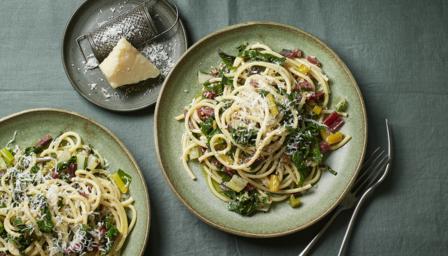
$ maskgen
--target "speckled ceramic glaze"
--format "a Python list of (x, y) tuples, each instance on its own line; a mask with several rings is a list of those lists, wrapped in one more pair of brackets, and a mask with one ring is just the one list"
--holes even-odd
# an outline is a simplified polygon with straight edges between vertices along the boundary
[[(253, 237), (270, 237), (284, 235), (301, 230), (316, 222), (330, 212), (341, 200), (354, 180), (364, 156), (367, 137), (366, 113), (361, 93), (352, 75), (346, 66), (336, 54), (317, 38), (294, 27), (280, 24), (252, 22), (228, 27), (204, 38), (191, 47), (178, 63), (164, 84), (156, 109), (155, 137), (159, 160), (166, 178), (175, 193), (186, 206), (203, 221), (219, 229), (239, 235)], [(259, 42), (267, 44), (275, 50), (299, 48), (309, 55), (315, 55), (323, 64), (323, 69), (331, 81), (332, 98), (347, 97), (349, 104), (349, 116), (341, 131), (353, 137), (349, 143), (335, 152), (327, 159), (327, 163), (339, 173), (336, 177), (326, 172), (312, 191), (301, 198), (303, 205), (299, 208), (293, 209), (286, 203), (275, 204), (268, 213), (259, 213), (251, 217), (243, 217), (226, 209), (225, 203), (216, 198), (209, 190), (198, 165), (191, 165), (198, 178), (197, 182), (190, 179), (180, 160), (181, 152), (181, 137), (184, 130), (183, 123), (174, 119), (201, 89), (197, 81), (197, 70), (208, 70), (219, 62), (217, 51), (221, 49), (230, 54), (235, 54), (237, 46), (245, 42)]]
[(143, 255), (149, 233), (150, 223), (150, 204), (145, 181), (139, 168), (136, 162), (130, 153), (119, 139), (107, 129), (99, 124), (87, 118), (75, 113), (62, 110), (50, 109), (34, 109), (22, 112), (0, 119), (0, 145), (5, 145), (12, 137), (15, 131), (17, 131), (16, 143), (23, 148), (33, 144), (45, 134), (51, 134), (54, 136), (63, 131), (67, 131), (71, 130), (79, 133), (85, 143), (92, 144), (110, 164), (110, 170), (121, 168), (131, 175), (133, 179), (130, 186), (130, 192), (135, 201), (135, 205), (138, 217), (135, 227), (128, 238), (121, 255), (133, 256), (138, 255)]

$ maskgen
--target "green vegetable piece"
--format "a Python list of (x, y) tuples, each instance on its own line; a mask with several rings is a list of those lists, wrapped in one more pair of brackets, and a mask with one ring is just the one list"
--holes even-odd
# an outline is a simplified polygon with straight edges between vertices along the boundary
[(222, 83), (215, 83), (205, 82), (203, 85), (204, 92), (205, 91), (207, 91), (215, 93), (217, 95), (222, 95), (224, 90), (224, 87)]
[(23, 234), (18, 237), (8, 236), (8, 239), (14, 243), (15, 243), (20, 252), (22, 252), (24, 251), (32, 244), (33, 240), (31, 235), (29, 234)]
[(202, 133), (205, 135), (209, 135), (213, 130), (213, 118), (209, 118), (199, 124)]
[(245, 60), (256, 61), (262, 61), (283, 65), (286, 59), (287, 58), (282, 57), (278, 57), (267, 53), (261, 53), (260, 51), (253, 49), (248, 49), (250, 50), (245, 50), (241, 52), (240, 57), (241, 57)]
[(328, 166), (325, 166), (324, 169), (324, 171), (328, 171), (329, 172), (333, 175), (336, 176), (338, 173), (333, 169)]
[(1, 238), (5, 238), (7, 237), (7, 233), (4, 227), (3, 222), (4, 221), (0, 221), (0, 236)]
[(301, 204), (301, 202), (298, 196), (297, 198), (293, 195), (292, 194), (289, 198), (288, 202), (289, 204), (292, 208), (296, 208), (300, 206)]
[(317, 165), (321, 163), (323, 159), (323, 154), (321, 152), (320, 148), (318, 144), (317, 144), (312, 148), (311, 155), (312, 153), (312, 158), (313, 160)]
[(218, 171), (218, 173), (220, 176), (223, 182), (227, 182), (231, 180), (231, 176), (229, 176), (226, 172), (222, 171)]
[(207, 135), (207, 143), (208, 145), (212, 137), (216, 134), (220, 134), (221, 132), (222, 131), (218, 128), (215, 129)]
[(44, 233), (50, 233), (53, 231), (54, 225), (51, 218), (51, 213), (48, 207), (48, 205), (46, 205), (41, 211), (42, 217), (41, 219), (37, 221), (38, 226), (40, 231)]
[(32, 238), (33, 230), (32, 226), (28, 225), (27, 225), (19, 218), (15, 218), (12, 223), (20, 234), (20, 236), (16, 237), (11, 236), (7, 236), (9, 240), (16, 244), (17, 248), (22, 252), (33, 242), (33, 236)]
[(125, 184), (128, 187), (132, 180), (132, 177), (127, 173), (121, 169), (119, 169), (118, 168), (117, 173), (120, 178)]
[(239, 193), (233, 192), (235, 193), (228, 193), (230, 192), (225, 193), (231, 200), (229, 201), (227, 206), (230, 211), (233, 211), (241, 215), (246, 216), (251, 216), (256, 213), (259, 207), (260, 202), (258, 197), (258, 193), (245, 191)]
[(31, 147), (27, 147), (25, 150), (24, 154), (28, 156), (32, 154), (33, 153), (37, 154), (41, 152), (41, 151), (38, 147), (32, 146)]
[(6, 147), (4, 147), (4, 148), (0, 150), (0, 154), (1, 156), (7, 164), (7, 165), (12, 166), (14, 163), (14, 157), (10, 150)]
[(233, 64), (236, 57), (225, 53), (223, 51), (219, 50), (218, 52), (219, 56), (227, 68), (231, 69), (233, 68)]
[(268, 95), (270, 93), (268, 91), (261, 89), (257, 92), (264, 97)]
[(117, 237), (119, 233), (118, 229), (114, 226), (110, 227), (106, 233), (106, 238), (107, 236), (110, 240), (114, 240)]
[(310, 170), (308, 166), (306, 166), (305, 161), (305, 157), (304, 159), (303, 154), (301, 151), (297, 151), (292, 155), (291, 159), (294, 164), (297, 168), (301, 177), (301, 181), (302, 181), (310, 174)]
[(231, 135), (235, 142), (238, 144), (245, 146), (255, 145), (256, 140), (258, 131), (254, 129), (250, 129), (243, 127), (239, 127), (235, 129), (230, 129)]
[(30, 171), (31, 173), (35, 174), (39, 171), (39, 167), (36, 165), (34, 166), (30, 169)]
[(66, 162), (69, 164), (73, 163), (77, 163), (77, 156), (73, 156)]
[(4, 161), (2, 157), (0, 157), (0, 171), (5, 170), (7, 169), (7, 165), (5, 161)]
[(209, 143), (210, 139), (216, 134), (222, 133), (218, 127), (214, 128), (214, 119), (212, 118), (208, 118), (201, 123), (199, 124), (201, 131), (204, 135), (206, 135), (208, 142), (206, 143)]
[(337, 103), (335, 107), (336, 109), (336, 111), (340, 112), (344, 112), (346, 111), (348, 107), (348, 103), (346, 99), (343, 99)]
[(91, 227), (85, 224), (82, 224), (81, 226), (81, 230), (86, 232), (86, 233), (92, 230), (93, 229), (89, 228)]
[(106, 230), (105, 237), (107, 239), (103, 239), (102, 242), (104, 245), (104, 251), (102, 251), (101, 255), (107, 255), (107, 254), (111, 249), (115, 240), (118, 236), (119, 232), (114, 223), (114, 219), (112, 215), (111, 214), (107, 214), (104, 219), (105, 226)]
[(233, 86), (233, 79), (227, 77), (223, 75), (221, 77), (221, 85), (223, 86), (227, 85), (228, 86)]
[(111, 214), (107, 214), (105, 217), (104, 221), (106, 228), (107, 229), (108, 229), (114, 225), (114, 219), (112, 215)]
[(237, 47), (238, 52), (238, 56), (242, 56), (241, 55), (247, 47), (248, 45), (247, 41), (246, 43), (242, 44)]

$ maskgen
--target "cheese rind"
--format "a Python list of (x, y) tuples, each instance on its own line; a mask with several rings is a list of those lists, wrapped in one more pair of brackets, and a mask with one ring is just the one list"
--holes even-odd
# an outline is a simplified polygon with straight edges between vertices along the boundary
[(134, 47), (124, 38), (121, 38), (106, 59), (99, 65), (101, 71), (102, 71), (110, 85), (114, 88), (129, 84), (133, 84), (150, 78), (154, 78), (160, 75), (160, 72), (154, 64), (153, 64)]

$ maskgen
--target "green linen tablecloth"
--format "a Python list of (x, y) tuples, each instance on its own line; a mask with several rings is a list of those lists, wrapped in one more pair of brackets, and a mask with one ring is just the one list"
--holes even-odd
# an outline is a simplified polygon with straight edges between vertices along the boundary
[[(394, 133), (395, 157), (391, 174), (363, 209), (353, 234), (349, 249), (349, 255), (448, 255), (448, 83), (448, 1), (265, 1), (245, 0), (209, 1), (177, 0), (190, 40), (190, 45), (207, 34), (228, 25), (251, 20), (267, 20), (294, 25), (319, 37), (337, 52), (352, 71), (364, 95), (368, 114), (369, 149), (384, 142), (384, 118), (389, 118)], [(1, 0), (0, 8), (0, 116), (31, 108), (42, 107), (56, 107), (78, 112), (94, 119), (108, 127), (121, 138), (136, 158), (144, 173), (149, 189), (152, 206), (151, 233), (146, 255), (297, 255), (322, 225), (318, 224), (302, 232), (285, 237), (265, 240), (242, 238), (218, 231), (203, 223), (186, 209), (167, 186), (156, 160), (153, 136), (154, 107), (134, 113), (116, 113), (103, 110), (87, 102), (72, 89), (62, 67), (60, 46), (65, 26), (70, 16), (82, 1), (56, 0)], [(348, 218), (348, 214), (339, 217), (315, 250), (315, 255), (333, 255), (337, 252)]]

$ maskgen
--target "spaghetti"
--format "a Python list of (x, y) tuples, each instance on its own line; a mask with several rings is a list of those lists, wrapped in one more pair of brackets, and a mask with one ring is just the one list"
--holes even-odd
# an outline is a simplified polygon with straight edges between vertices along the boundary
[(190, 177), (196, 179), (189, 165), (189, 161), (198, 161), (204, 170), (208, 184), (213, 194), (227, 203), (229, 209), (243, 215), (251, 216), (258, 211), (268, 211), (272, 203), (289, 199), (290, 206), (295, 207), (300, 205), (299, 195), (312, 188), (318, 181), (323, 171), (335, 172), (323, 162), (329, 152), (340, 148), (352, 138), (337, 130), (343, 125), (347, 103), (344, 98), (336, 105), (336, 109), (329, 109), (330, 96), (329, 79), (323, 72), (316, 57), (304, 55), (300, 50), (284, 50), (279, 54), (266, 45), (257, 43), (251, 45), (245, 44), (238, 47), (238, 53), (236, 57), (219, 51), (222, 63), (208, 73), (199, 72), (198, 79), (202, 87), (202, 91), (176, 120), (184, 120), (185, 130), (182, 139), (182, 162)]
[(48, 135), (44, 137), (33, 146), (23, 149), (16, 146), (12, 148), (8, 146), (1, 150), (0, 165), (0, 254), (4, 253), (10, 255), (119, 255), (127, 236), (134, 226), (136, 221), (136, 211), (133, 205), (134, 200), (128, 193), (128, 187), (132, 177), (120, 170), (112, 174), (108, 170), (108, 163), (92, 146), (84, 144), (80, 136), (76, 132), (68, 131), (60, 135), (54, 139)]

